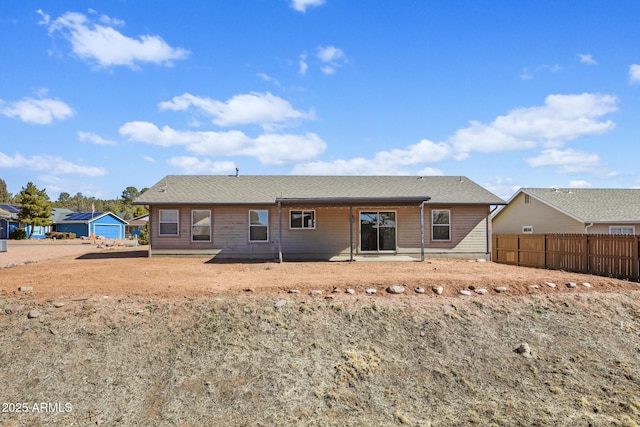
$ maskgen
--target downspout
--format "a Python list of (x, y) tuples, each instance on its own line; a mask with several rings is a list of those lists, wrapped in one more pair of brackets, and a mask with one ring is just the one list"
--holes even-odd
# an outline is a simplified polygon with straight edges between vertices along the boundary
[(279, 239), (278, 243), (279, 263), (283, 263), (282, 244), (282, 208), (281, 203), (282, 202), (278, 201), (279, 222)]
[(489, 261), (492, 258), (491, 243), (492, 227), (490, 227), (491, 215), (497, 210), (499, 206), (497, 204), (493, 209), (489, 209), (488, 216), (487, 214), (486, 231), (486, 255), (489, 255)]
[(354, 262), (353, 243), (353, 224), (354, 220), (353, 215), (353, 206), (349, 206), (350, 232), (350, 262)]
[(592, 223), (588, 224), (590, 225), (585, 226), (585, 228), (584, 233), (587, 234), (588, 234), (588, 229), (594, 225), (593, 221)]
[(420, 221), (421, 249), (421, 262), (425, 262), (425, 241), (424, 237), (425, 235), (424, 214), (424, 209), (425, 201), (422, 201), (420, 205)]

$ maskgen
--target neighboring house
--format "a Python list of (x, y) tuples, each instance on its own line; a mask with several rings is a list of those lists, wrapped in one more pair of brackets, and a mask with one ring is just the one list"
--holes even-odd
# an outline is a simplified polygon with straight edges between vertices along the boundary
[(8, 239), (10, 234), (13, 229), (19, 227), (19, 223), (17, 219), (17, 214), (18, 210), (14, 206), (2, 204), (0, 206), (0, 239)]
[(34, 226), (32, 231), (32, 226), (20, 223), (18, 216), (21, 209), (17, 206), (6, 204), (0, 204), (0, 208), (5, 213), (0, 215), (0, 238), (4, 239), (8, 239), (14, 229), (24, 227), (28, 236), (31, 232), (31, 238), (37, 238), (35, 239), (45, 238), (45, 234), (48, 230), (48, 228), (44, 226)]
[(56, 231), (75, 233), (77, 237), (89, 237), (91, 238), (100, 236), (109, 239), (125, 239), (125, 229), (127, 222), (110, 212), (79, 212), (67, 214), (63, 219), (56, 222), (55, 227)]
[(640, 189), (592, 189), (522, 188), (509, 200), (507, 205), (494, 215), (492, 221), (494, 234), (547, 233), (640, 234)]
[(150, 215), (146, 214), (141, 216), (133, 218), (134, 219), (129, 220), (126, 229), (126, 235), (131, 236), (135, 235), (139, 236), (149, 220), (149, 216)]
[(169, 175), (139, 196), (133, 203), (149, 207), (149, 255), (178, 255), (197, 254), (225, 258), (288, 259), (353, 259), (357, 256), (384, 255), (402, 255), (413, 258), (421, 258), (425, 256), (486, 257), (490, 255), (490, 217), (492, 206), (505, 204), (503, 200), (465, 177), (433, 176), (181, 176)]

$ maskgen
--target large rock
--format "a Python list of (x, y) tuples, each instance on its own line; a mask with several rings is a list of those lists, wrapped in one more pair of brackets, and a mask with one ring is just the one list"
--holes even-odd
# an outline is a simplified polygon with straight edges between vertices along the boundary
[(442, 295), (444, 290), (443, 286), (436, 286), (432, 287), (433, 292), (437, 294), (438, 295)]
[(532, 358), (531, 350), (529, 344), (525, 342), (525, 343), (520, 344), (520, 346), (514, 350), (517, 353), (522, 355), (523, 357), (528, 358)]
[(458, 291), (459, 293), (460, 294), (466, 296), (471, 296), (471, 291), (464, 289)]
[(38, 310), (34, 309), (33, 309), (28, 312), (27, 316), (29, 319), (36, 318), (40, 316), (40, 312)]
[(401, 294), (405, 292), (405, 287), (400, 285), (392, 285), (388, 287), (387, 286), (386, 290), (388, 293), (395, 294)]

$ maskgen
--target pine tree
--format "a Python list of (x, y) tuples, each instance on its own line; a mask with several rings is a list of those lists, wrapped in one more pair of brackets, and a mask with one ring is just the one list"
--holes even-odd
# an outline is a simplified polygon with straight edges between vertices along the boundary
[(52, 208), (49, 197), (46, 193), (46, 189), (39, 190), (32, 182), (28, 182), (27, 186), (23, 187), (19, 194), (21, 205), (20, 211), (17, 218), (23, 223), (31, 226), (27, 238), (31, 238), (34, 226), (45, 226), (51, 224), (51, 218)]
[(0, 179), (0, 203), (11, 203), (12, 197), (11, 193), (8, 192), (6, 182), (2, 179)]

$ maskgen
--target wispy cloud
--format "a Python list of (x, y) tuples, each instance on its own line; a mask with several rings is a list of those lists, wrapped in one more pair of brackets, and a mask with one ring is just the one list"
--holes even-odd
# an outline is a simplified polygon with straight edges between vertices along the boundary
[(489, 124), (473, 121), (470, 126), (457, 131), (445, 141), (436, 143), (426, 139), (402, 149), (376, 152), (371, 158), (361, 157), (328, 161), (316, 161), (300, 164), (293, 168), (293, 173), (306, 174), (370, 174), (375, 175), (392, 174), (440, 174), (439, 169), (423, 168), (425, 164), (435, 163), (450, 159), (464, 160), (474, 152), (504, 152), (522, 150), (531, 150), (541, 147), (547, 148), (540, 156), (527, 160), (531, 167), (558, 166), (561, 173), (589, 171), (589, 167), (594, 167), (602, 174), (610, 174), (596, 156), (572, 150), (561, 151), (557, 149), (571, 140), (586, 136), (606, 133), (616, 126), (611, 120), (601, 121), (599, 117), (617, 110), (617, 99), (611, 95), (591, 94), (576, 95), (548, 95), (544, 105), (517, 109), (497, 118)]
[(527, 159), (527, 163), (533, 167), (540, 167), (553, 166), (557, 167), (557, 172), (562, 174), (577, 173), (587, 173), (595, 175), (611, 175), (611, 173), (602, 162), (597, 153), (589, 153), (578, 150), (570, 149), (563, 150), (553, 149), (542, 150), (542, 152), (539, 156)]
[(280, 86), (280, 82), (276, 79), (264, 73), (258, 73), (257, 76), (261, 79), (269, 83), (271, 83), (278, 87)]
[[(150, 63), (171, 66), (175, 60), (183, 60), (191, 53), (186, 49), (170, 47), (159, 35), (142, 35), (137, 38), (125, 36), (113, 27), (124, 25), (124, 21), (114, 19), (104, 15), (98, 17), (98, 23), (93, 22), (91, 18), (83, 14), (74, 12), (67, 12), (48, 25), (49, 19), (43, 19), (41, 23), (48, 26), (50, 35), (60, 34), (71, 43), (73, 52), (78, 57), (103, 67), (120, 66), (126, 66), (132, 69), (139, 69), (139, 63)], [(39, 11), (41, 15), (46, 16), (43, 12)]]
[(594, 65), (598, 64), (598, 63), (591, 54), (578, 54), (579, 59), (581, 63), (592, 65)]
[(69, 118), (73, 115), (73, 111), (70, 106), (60, 100), (48, 98), (35, 99), (35, 98), (26, 97), (19, 101), (6, 103), (0, 99), (0, 114), (13, 118), (17, 118), (26, 123), (41, 124), (50, 124), (55, 120), (64, 120)]
[[(404, 149), (396, 149), (388, 151), (380, 151), (371, 158), (364, 158), (360, 157), (347, 160), (338, 159), (330, 162), (318, 161), (298, 165), (293, 170), (293, 174), (370, 175), (402, 175), (411, 173), (411, 168), (425, 164), (439, 162), (451, 156), (451, 147), (444, 143), (437, 143), (427, 140), (423, 140), (415, 144), (411, 145)], [(443, 173), (437, 169), (425, 168), (419, 172), (423, 175), (440, 175)]]
[(13, 157), (0, 152), (0, 168), (20, 168), (37, 171), (43, 171), (55, 175), (68, 175), (95, 176), (102, 176), (106, 174), (106, 170), (101, 167), (86, 166), (75, 164), (57, 156), (43, 155), (37, 155), (29, 157), (25, 157), (20, 154), (15, 154)]
[(631, 83), (639, 83), (640, 81), (640, 65), (636, 64), (632, 64), (630, 67), (629, 72), (629, 76)]
[(307, 55), (306, 53), (299, 55), (299, 60), (298, 64), (299, 74), (303, 75), (307, 75), (306, 74), (308, 70), (308, 65), (306, 61), (307, 59)]
[(339, 48), (332, 46), (319, 46), (316, 50), (317, 57), (323, 65), (322, 64), (321, 71), (325, 74), (334, 74), (337, 70), (337, 68), (341, 67), (347, 60), (346, 56), (343, 51)]
[(290, 6), (295, 10), (300, 12), (305, 13), (308, 8), (312, 7), (316, 7), (325, 4), (326, 0), (292, 0)]
[(528, 68), (529, 67), (523, 69), (519, 77), (524, 80), (530, 80), (534, 78), (538, 74), (542, 72), (547, 72), (554, 73), (558, 72), (562, 70), (562, 66), (558, 64), (551, 65), (547, 64), (543, 64), (532, 69)]
[(85, 142), (90, 142), (94, 144), (101, 145), (114, 145), (118, 144), (115, 141), (107, 140), (93, 133), (88, 132), (78, 131), (78, 137), (80, 141)]
[(611, 120), (599, 121), (600, 117), (617, 110), (617, 98), (611, 95), (584, 93), (579, 95), (549, 95), (545, 100), (545, 105), (513, 110), (506, 115), (497, 117), (494, 121), (488, 124), (472, 121), (469, 127), (457, 131), (448, 141), (455, 149), (457, 159), (467, 158), (471, 151), (486, 152), (500, 152), (530, 149), (540, 146), (561, 146), (566, 142), (583, 136), (601, 134), (612, 130), (616, 126)]
[(186, 151), (204, 156), (248, 156), (257, 158), (264, 165), (279, 165), (300, 162), (315, 158), (326, 149), (326, 143), (314, 133), (299, 134), (276, 134), (268, 133), (252, 138), (241, 132), (236, 130), (225, 132), (203, 131), (199, 132), (189, 131), (180, 131), (166, 126), (161, 129), (149, 122), (130, 122), (123, 125), (119, 130), (120, 134), (131, 140), (165, 147), (178, 146), (184, 146)]
[(239, 125), (258, 124), (269, 129), (278, 124), (283, 125), (296, 120), (313, 118), (313, 114), (294, 109), (289, 102), (268, 92), (264, 93), (252, 93), (236, 95), (225, 102), (205, 97), (200, 97), (187, 93), (174, 97), (171, 101), (161, 102), (159, 106), (160, 110), (183, 111), (195, 108), (197, 112), (211, 118), (214, 124), (225, 127)]

